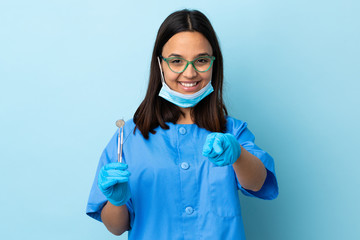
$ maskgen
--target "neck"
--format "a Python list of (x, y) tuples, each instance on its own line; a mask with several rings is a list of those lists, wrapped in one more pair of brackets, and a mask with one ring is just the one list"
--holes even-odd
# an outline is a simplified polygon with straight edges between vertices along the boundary
[(181, 108), (180, 107), (181, 111), (186, 115), (184, 116), (181, 115), (177, 122), (177, 124), (192, 124), (195, 122), (192, 120), (191, 113), (191, 108)]

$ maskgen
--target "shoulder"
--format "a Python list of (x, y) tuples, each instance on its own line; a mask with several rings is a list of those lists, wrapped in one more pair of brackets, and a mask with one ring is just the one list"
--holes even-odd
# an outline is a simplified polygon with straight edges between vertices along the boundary
[(247, 141), (254, 141), (255, 139), (255, 137), (251, 131), (249, 130), (247, 126), (248, 126), (247, 122), (240, 120), (236, 119), (232, 117), (227, 116), (226, 119), (227, 119), (226, 132), (231, 134), (235, 136), (238, 140), (242, 142)]
[[(131, 135), (137, 135), (141, 132), (137, 129), (135, 131), (136, 125), (133, 120), (133, 118), (132, 118), (130, 119), (125, 122), (124, 129), (124, 136), (125, 140)], [(142, 136), (141, 133), (140, 135)]]
[(125, 122), (125, 129), (134, 129), (136, 125), (135, 124), (133, 118), (130, 119)]
[(247, 122), (234, 118), (230, 116), (226, 116), (226, 128), (228, 133), (231, 133), (236, 132), (240, 130), (248, 128), (247, 127)]

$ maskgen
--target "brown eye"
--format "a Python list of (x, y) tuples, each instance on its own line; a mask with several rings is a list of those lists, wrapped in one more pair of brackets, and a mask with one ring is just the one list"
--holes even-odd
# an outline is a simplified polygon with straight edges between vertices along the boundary
[(172, 64), (177, 65), (182, 64), (183, 61), (180, 59), (173, 59), (169, 61), (171, 65)]
[(200, 58), (196, 60), (196, 63), (201, 65), (206, 64), (207, 64), (211, 61), (210, 60), (209, 58)]

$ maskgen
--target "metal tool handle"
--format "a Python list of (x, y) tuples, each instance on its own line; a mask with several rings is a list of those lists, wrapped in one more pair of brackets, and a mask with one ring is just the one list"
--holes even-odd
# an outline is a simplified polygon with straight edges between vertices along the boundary
[[(116, 125), (119, 129), (118, 140), (118, 162), (122, 163), (122, 153), (123, 137), (123, 130), (125, 123), (126, 122), (122, 119), (120, 119), (116, 121)], [(121, 135), (120, 132), (120, 128), (121, 130)]]
[(120, 164), (122, 161), (122, 155), (123, 141), (123, 126), (121, 130), (120, 145)]

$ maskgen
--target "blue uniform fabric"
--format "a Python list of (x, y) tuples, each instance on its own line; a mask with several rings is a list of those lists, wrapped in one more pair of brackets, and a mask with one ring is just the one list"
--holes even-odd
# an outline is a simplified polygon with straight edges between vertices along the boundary
[[(201, 154), (207, 136), (210, 132), (193, 124), (177, 124), (167, 123), (170, 129), (166, 130), (158, 127), (155, 134), (150, 134), (149, 140), (145, 140), (138, 129), (133, 133), (135, 126), (132, 120), (126, 122), (124, 129), (123, 159), (128, 165), (128, 170), (131, 174), (129, 181), (131, 198), (126, 204), (129, 211), (131, 228), (128, 235), (130, 240), (134, 239), (138, 240), (199, 239), (221, 240), (226, 239), (245, 239), (244, 230), (238, 194), (238, 189), (246, 195), (268, 200), (276, 198), (278, 194), (278, 189), (273, 160), (271, 156), (254, 144), (254, 136), (248, 129), (246, 123), (227, 116), (227, 132), (233, 134), (241, 145), (248, 151), (259, 158), (264, 164), (267, 170), (267, 177), (261, 190), (257, 192), (246, 190), (239, 183), (231, 165), (218, 167)], [(89, 216), (101, 221), (100, 214), (103, 207), (107, 200), (97, 186), (98, 173), (102, 166), (108, 163), (117, 161), (117, 131), (106, 147), (101, 156), (93, 185), (90, 194), (86, 211)]]

